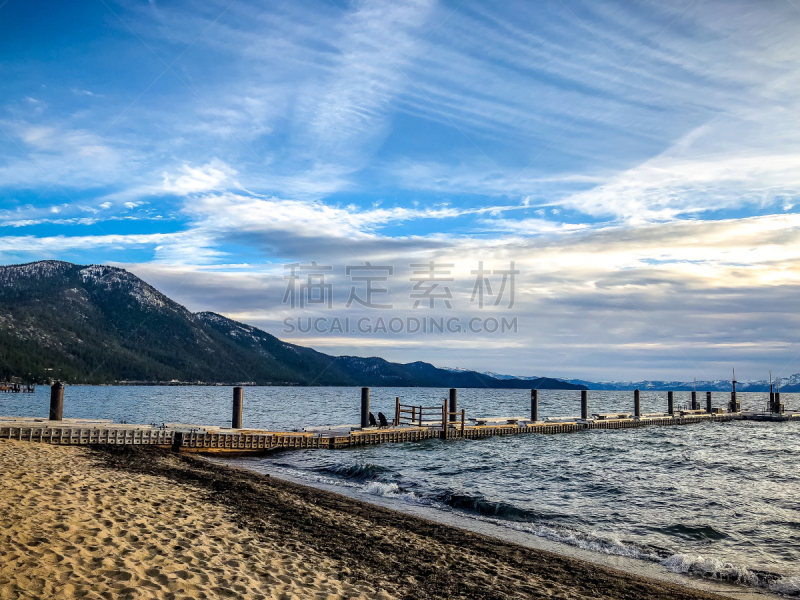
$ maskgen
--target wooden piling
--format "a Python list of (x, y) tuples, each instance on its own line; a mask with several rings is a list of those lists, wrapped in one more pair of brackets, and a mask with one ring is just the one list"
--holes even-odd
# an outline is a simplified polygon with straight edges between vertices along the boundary
[(538, 389), (531, 389), (531, 422), (538, 422)]
[(634, 391), (634, 415), (637, 419), (641, 417), (640, 396), (640, 392), (637, 388)]
[(233, 402), (231, 427), (234, 429), (242, 429), (243, 401), (243, 388), (241, 387), (237, 386), (233, 388)]
[(396, 409), (395, 413), (394, 426), (399, 426), (400, 422), (400, 398), (396, 396)]
[(710, 414), (711, 412), (712, 414), (712, 395), (710, 391), (706, 392), (706, 412)]
[(366, 387), (362, 387), (361, 392), (361, 422), (360, 424), (362, 429), (369, 427), (370, 399), (370, 388)]
[(449, 417), (449, 421), (455, 423), (457, 419), (456, 415), (457, 411), (457, 389), (451, 388), (449, 391), (449, 411), (450, 415)]
[(737, 382), (735, 378), (735, 371), (734, 369), (732, 383), (732, 388), (731, 397), (729, 405), (729, 412), (734, 413), (740, 412), (740, 405), (737, 400), (736, 387)]
[(581, 419), (586, 420), (588, 419), (588, 390), (581, 390)]
[(694, 410), (698, 410), (697, 394), (696, 391), (692, 391), (691, 394), (691, 409)]
[(668, 414), (673, 415), (674, 415), (674, 395), (673, 391), (668, 391), (667, 397), (668, 405), (668, 411), (667, 409)]
[(61, 421), (63, 414), (64, 390), (64, 386), (62, 382), (58, 381), (51, 386), (51, 389), (49, 420), (54, 420)]

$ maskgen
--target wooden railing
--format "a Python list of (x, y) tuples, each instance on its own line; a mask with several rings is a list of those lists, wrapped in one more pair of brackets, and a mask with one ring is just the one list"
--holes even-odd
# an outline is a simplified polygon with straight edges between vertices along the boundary
[[(447, 426), (459, 427), (458, 422), (458, 418), (460, 415), (460, 426), (459, 431), (461, 436), (463, 437), (465, 426), (465, 409), (461, 409), (461, 411), (449, 412), (447, 410), (447, 402), (445, 402), (442, 407), (442, 431), (447, 432)], [(449, 421), (449, 416), (453, 416), (456, 418)]]
[[(393, 426), (408, 425), (422, 427), (426, 424), (430, 425), (434, 423), (441, 426), (443, 432), (448, 431), (448, 426), (459, 427), (460, 434), (463, 435), (466, 420), (464, 409), (454, 412), (447, 412), (447, 400), (440, 406), (423, 406), (405, 405), (400, 403), (400, 398), (396, 397), (395, 417), (393, 421)], [(449, 417), (455, 417), (452, 421)]]
[(441, 417), (442, 411), (442, 406), (421, 406), (405, 405), (401, 404), (399, 398), (396, 398), (396, 406), (395, 417), (393, 423), (395, 427), (403, 424), (422, 427), (427, 423), (434, 422), (438, 422)]

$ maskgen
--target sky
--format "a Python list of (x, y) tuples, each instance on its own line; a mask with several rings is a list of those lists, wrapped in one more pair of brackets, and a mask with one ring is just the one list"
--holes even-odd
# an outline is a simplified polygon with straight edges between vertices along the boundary
[(223, 2), (34, 2), (0, 1), (0, 265), (51, 259), (124, 267), (193, 311), (214, 311), (320, 351), (499, 373), (603, 380), (728, 378), (734, 366), (739, 380), (800, 372), (800, 38), (799, 0), (624, 2), (562, 0), (534, 2), (418, 1)]

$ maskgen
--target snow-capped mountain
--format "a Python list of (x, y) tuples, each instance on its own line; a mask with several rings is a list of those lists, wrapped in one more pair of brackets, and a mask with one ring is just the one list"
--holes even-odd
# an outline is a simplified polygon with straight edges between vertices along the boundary
[[(583, 385), (592, 390), (635, 390), (633, 389), (656, 391), (690, 391), (694, 389), (705, 391), (731, 391), (732, 387), (730, 380), (715, 380), (689, 381), (645, 380), (633, 381), (606, 381), (596, 382), (579, 379), (565, 379), (566, 382), (578, 385)], [(800, 392), (800, 373), (787, 376), (773, 379), (773, 385), (779, 386), (780, 390), (786, 392)], [(737, 390), (743, 392), (768, 392), (770, 383), (768, 379), (756, 380), (737, 381)], [(527, 377), (485, 373), (497, 379), (526, 381), (535, 378)]]

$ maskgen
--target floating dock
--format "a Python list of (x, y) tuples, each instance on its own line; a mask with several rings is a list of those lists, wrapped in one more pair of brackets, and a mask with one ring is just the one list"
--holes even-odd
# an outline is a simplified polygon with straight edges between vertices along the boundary
[(581, 391), (581, 416), (538, 419), (538, 390), (531, 390), (531, 417), (466, 418), (465, 410), (457, 411), (457, 390), (451, 389), (447, 400), (440, 406), (420, 406), (404, 405), (396, 398), (395, 415), (390, 423), (381, 412), (379, 426), (369, 409), (369, 388), (361, 388), (361, 425), (309, 429), (304, 431), (284, 432), (242, 428), (243, 389), (237, 386), (233, 391), (232, 427), (222, 427), (167, 423), (160, 426), (120, 424), (107, 420), (63, 419), (64, 385), (57, 382), (51, 389), (50, 419), (0, 417), (0, 438), (61, 445), (140, 445), (167, 448), (179, 452), (238, 455), (266, 453), (279, 450), (310, 449), (340, 449), (387, 443), (415, 442), (430, 439), (480, 439), (508, 435), (574, 433), (587, 430), (612, 430), (659, 426), (677, 426), (708, 422), (724, 422), (744, 420), (776, 422), (800, 420), (800, 411), (786, 411), (778, 393), (771, 395), (768, 410), (757, 412), (741, 411), (734, 391), (727, 411), (711, 405), (711, 394), (706, 394), (706, 409), (700, 409), (694, 392), (691, 407), (676, 409), (672, 391), (667, 394), (667, 413), (641, 413), (638, 390), (634, 391), (634, 413), (589, 414), (588, 391)]
[(281, 450), (310, 449), (340, 449), (387, 443), (415, 442), (430, 439), (480, 439), (492, 437), (527, 434), (559, 434), (601, 429), (608, 430), (660, 426), (675, 426), (709, 422), (725, 422), (743, 420), (775, 421), (800, 420), (800, 413), (785, 414), (779, 418), (745, 412), (730, 414), (701, 414), (628, 418), (555, 420), (538, 422), (522, 421), (481, 425), (449, 426), (444, 431), (440, 425), (419, 427), (404, 426), (346, 431), (327, 430), (306, 432), (274, 432), (259, 430), (167, 424), (161, 426), (118, 424), (107, 421), (70, 419), (54, 422), (44, 419), (0, 418), (0, 438), (61, 445), (146, 445), (172, 449), (181, 452), (217, 454), (255, 454)]

